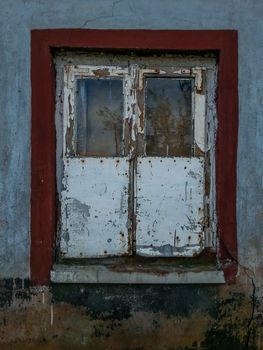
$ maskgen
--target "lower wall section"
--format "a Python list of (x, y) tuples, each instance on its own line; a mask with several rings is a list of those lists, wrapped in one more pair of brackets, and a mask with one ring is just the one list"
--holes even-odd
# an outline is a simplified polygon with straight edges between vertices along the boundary
[(29, 288), (28, 281), (14, 280), (3, 280), (0, 284), (0, 350), (29, 350), (33, 349), (44, 350), (80, 349), (99, 350), (159, 350), (232, 349), (261, 349), (261, 318), (255, 292), (254, 283), (218, 286), (208, 286), (156, 285), (152, 286), (139, 285), (55, 285), (50, 288), (44, 287)]

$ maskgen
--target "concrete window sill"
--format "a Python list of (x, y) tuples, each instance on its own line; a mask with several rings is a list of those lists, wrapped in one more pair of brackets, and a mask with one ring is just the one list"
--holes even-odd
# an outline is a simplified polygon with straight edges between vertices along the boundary
[(97, 264), (83, 265), (74, 265), (58, 264), (53, 266), (53, 270), (51, 272), (51, 283), (74, 283), (125, 284), (224, 284), (225, 282), (223, 271), (215, 268), (215, 266), (208, 266), (204, 269), (200, 270), (200, 268), (180, 268), (172, 266), (162, 266), (154, 269), (146, 266), (137, 266), (137, 268), (132, 268), (113, 265), (101, 265)]

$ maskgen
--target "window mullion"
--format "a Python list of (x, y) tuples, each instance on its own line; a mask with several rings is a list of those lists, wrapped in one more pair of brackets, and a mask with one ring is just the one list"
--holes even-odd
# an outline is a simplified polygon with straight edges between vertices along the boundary
[(128, 227), (129, 237), (129, 242), (130, 248), (134, 255), (136, 250), (136, 220), (135, 216), (136, 212), (136, 175), (137, 157), (138, 153), (137, 148), (137, 136), (138, 104), (138, 99), (137, 95), (138, 83), (139, 69), (138, 65), (131, 64), (128, 68), (128, 73), (124, 77), (124, 123), (124, 127), (125, 151), (128, 156), (130, 165), (129, 168), (129, 200), (128, 209), (129, 213), (128, 218), (129, 223)]

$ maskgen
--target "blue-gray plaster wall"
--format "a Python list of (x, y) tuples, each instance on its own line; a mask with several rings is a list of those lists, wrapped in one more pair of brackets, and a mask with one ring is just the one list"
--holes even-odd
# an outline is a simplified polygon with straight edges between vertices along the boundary
[(1, 86), (0, 101), (0, 196), (1, 200), (0, 211), (0, 278), (14, 277), (27, 278), (30, 273), (29, 263), (30, 233), (30, 136), (31, 114), (30, 59), (30, 29), (54, 28), (153, 29), (237, 29), (239, 37), (239, 111), (237, 209), (239, 263), (253, 271), (262, 268), (263, 225), (263, 72), (261, 68), (263, 53), (263, 2), (254, 0), (162, 0), (96, 0), (0, 0), (0, 82)]

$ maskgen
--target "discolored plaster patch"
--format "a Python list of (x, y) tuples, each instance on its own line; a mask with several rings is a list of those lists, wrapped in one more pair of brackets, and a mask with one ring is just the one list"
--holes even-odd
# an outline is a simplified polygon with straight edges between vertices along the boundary
[[(133, 350), (137, 349), (146, 350), (154, 349), (163, 350), (219, 350), (260, 349), (261, 343), (260, 337), (262, 326), (260, 322), (260, 317), (253, 319), (250, 336), (248, 340), (248, 328), (252, 310), (251, 285), (245, 285), (244, 280), (237, 285), (216, 287), (206, 286), (148, 286), (138, 285), (132, 286), (60, 285), (54, 286), (50, 289), (40, 287), (30, 288), (21, 281), (11, 281), (1, 282), (1, 290), (9, 290), (12, 295), (0, 310), (0, 336), (1, 350), (30, 350), (36, 348), (42, 350), (86, 349), (93, 350)], [(254, 307), (258, 308), (257, 300)]]

